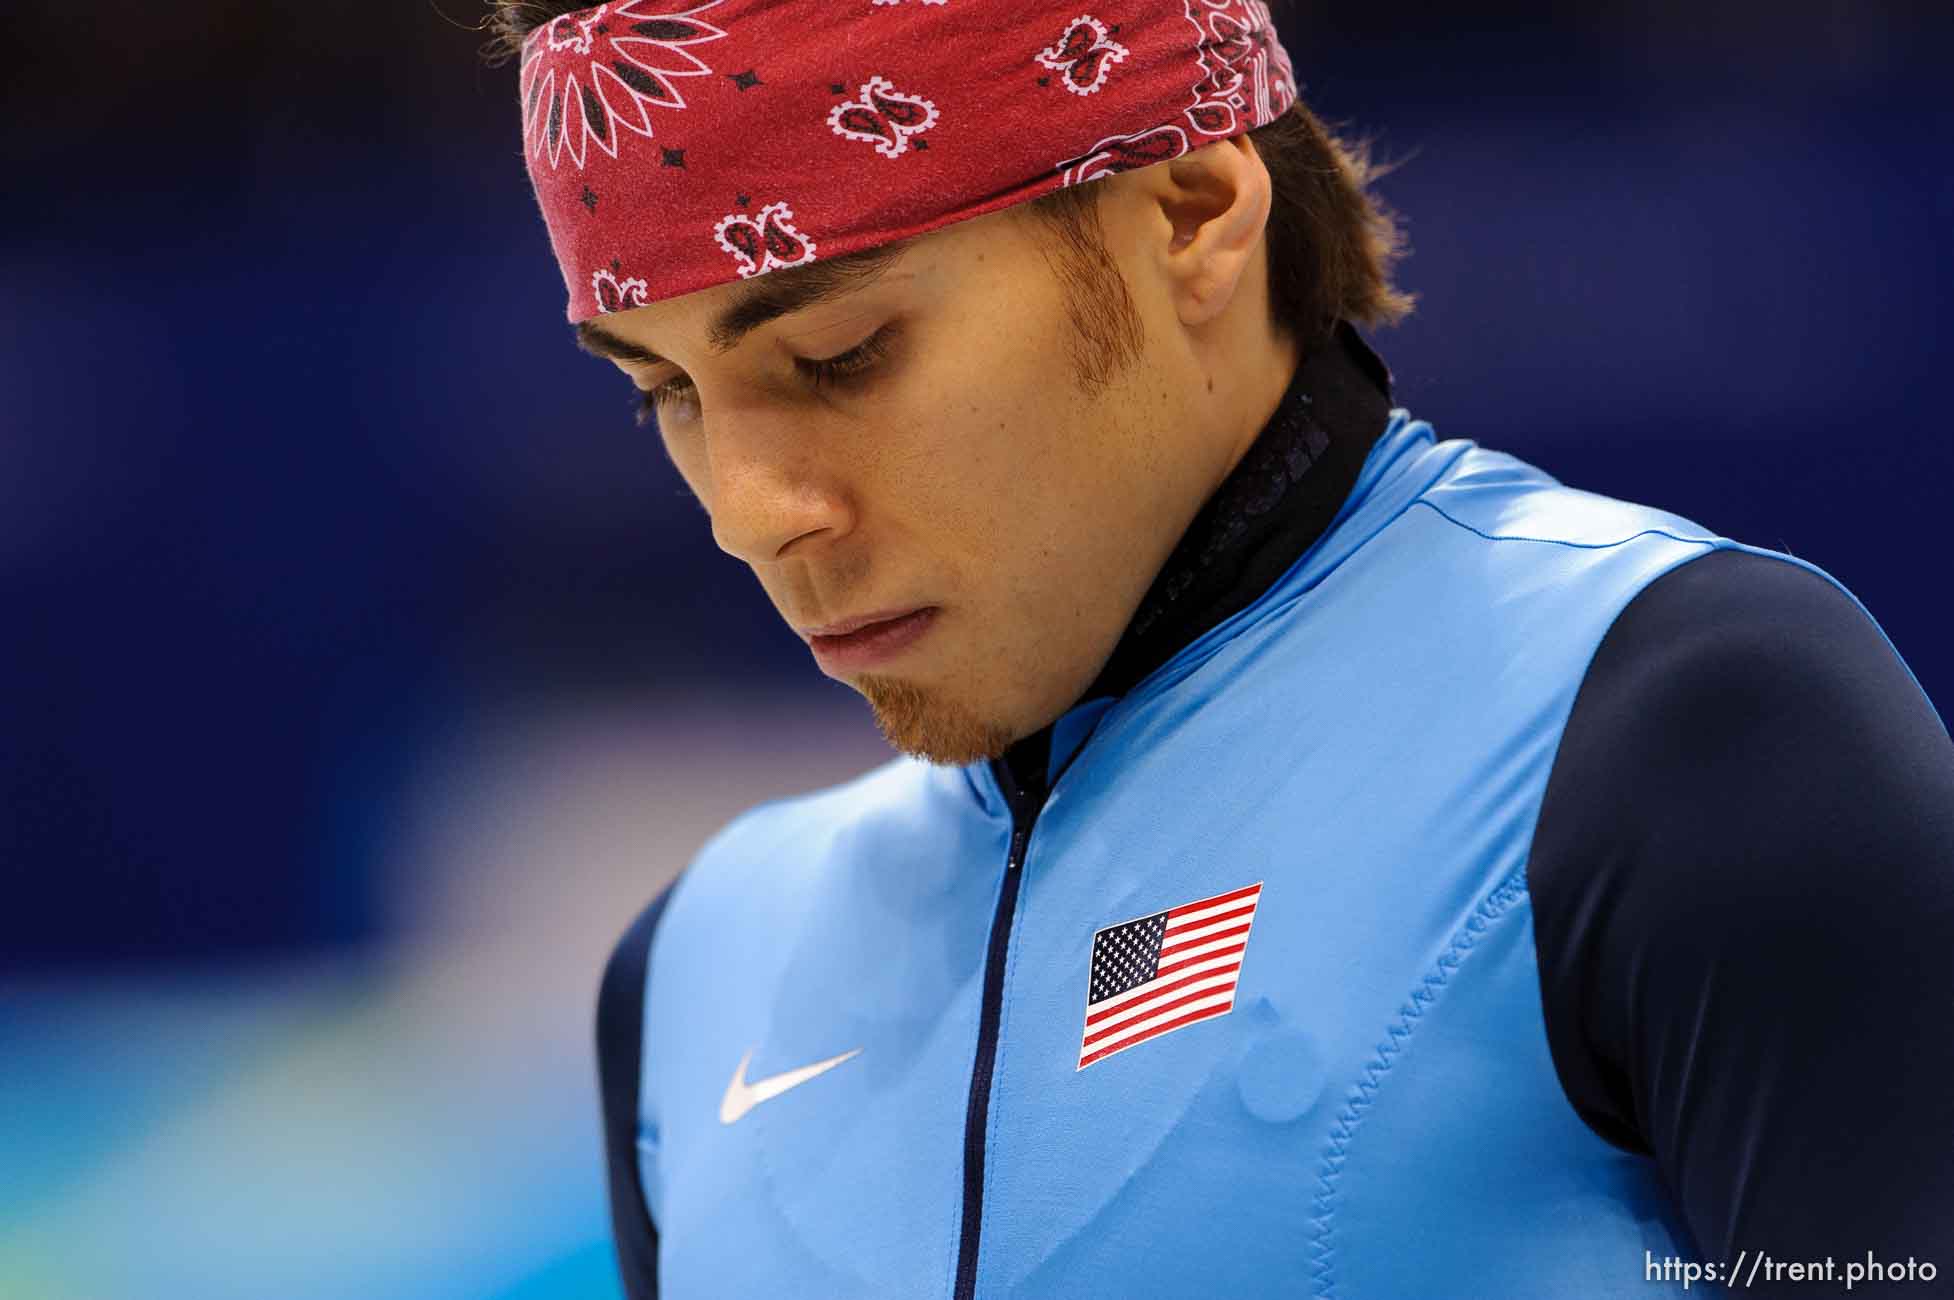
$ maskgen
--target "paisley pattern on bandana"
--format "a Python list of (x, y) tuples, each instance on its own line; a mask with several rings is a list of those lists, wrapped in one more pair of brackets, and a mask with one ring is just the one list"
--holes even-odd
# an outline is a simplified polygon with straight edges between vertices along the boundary
[[(1267, 122), (1289, 107), (1296, 95), (1291, 66), (1286, 52), (1275, 42), (1269, 12), (1263, 0), (1183, 0), (1184, 17), (1194, 30), (1195, 79), (1190, 90), (1191, 99), (1181, 118), (1198, 134), (1223, 139)], [(1168, 123), (1149, 130), (1105, 137), (1083, 154), (1059, 162), (1064, 185), (1079, 184), (1179, 157), (1192, 147), (1187, 131)]]
[(1072, 20), (1058, 41), (1035, 56), (1038, 63), (1061, 74), (1060, 83), (1067, 91), (1083, 96), (1093, 94), (1102, 88), (1113, 64), (1128, 58), (1129, 49), (1112, 39), (1112, 29), (1095, 17), (1083, 15)]
[(600, 312), (608, 314), (647, 304), (649, 287), (646, 281), (635, 277), (619, 280), (615, 268), (602, 268), (592, 274), (591, 285)]
[(939, 115), (935, 104), (929, 100), (898, 92), (890, 81), (876, 74), (860, 87), (860, 99), (835, 106), (826, 119), (836, 134), (849, 138), (873, 142), (877, 152), (891, 158), (900, 156), (908, 146), (910, 136), (919, 134), (935, 124)]
[(738, 276), (745, 278), (766, 272), (804, 264), (815, 260), (816, 245), (793, 227), (793, 211), (786, 203), (777, 201), (764, 206), (757, 216), (740, 213), (728, 214), (716, 224), (713, 233), (718, 245), (736, 257)]
[(1167, 125), (1145, 132), (1108, 138), (1099, 142), (1089, 154), (1063, 164), (1062, 174), (1065, 185), (1079, 184), (1172, 159), (1187, 152), (1188, 144), (1186, 133), (1179, 126)]
[(517, 89), (526, 167), (568, 294), (566, 316), (572, 323), (904, 240), (1076, 185), (1179, 157), (1205, 143), (1259, 127), (1287, 111), (1296, 99), (1294, 76), (1262, 0), (1010, 0), (603, 0), (550, 21), (526, 37)]
[(1196, 50), (1202, 78), (1193, 88), (1195, 102), (1186, 111), (1186, 119), (1199, 133), (1223, 138), (1248, 128), (1237, 116), (1246, 113), (1254, 124), (1270, 119), (1277, 101), (1287, 105), (1294, 97), (1293, 73), (1286, 55), (1273, 40), (1270, 15), (1263, 0), (1184, 0), (1187, 20), (1196, 30)]
[(531, 157), (556, 168), (566, 152), (580, 170), (585, 165), (588, 142), (616, 158), (619, 127), (652, 138), (651, 108), (682, 109), (687, 103), (675, 78), (709, 75), (712, 70), (688, 48), (725, 37), (725, 31), (695, 16), (725, 1), (711, 0), (680, 12), (660, 13), (648, 8), (655, 0), (626, 0), (563, 16), (529, 34), (520, 78), (525, 132)]

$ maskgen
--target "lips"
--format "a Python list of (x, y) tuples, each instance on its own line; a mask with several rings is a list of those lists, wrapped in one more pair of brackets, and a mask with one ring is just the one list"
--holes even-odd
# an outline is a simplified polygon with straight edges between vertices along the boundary
[(826, 625), (800, 629), (804, 640), (816, 637), (840, 637), (877, 623), (895, 620), (917, 611), (924, 607), (906, 607), (897, 609), (888, 609), (850, 618)]
[(858, 617), (803, 632), (822, 671), (831, 677), (856, 672), (892, 660), (909, 649), (933, 627), (940, 611), (938, 607), (928, 606), (900, 612), (882, 612)]

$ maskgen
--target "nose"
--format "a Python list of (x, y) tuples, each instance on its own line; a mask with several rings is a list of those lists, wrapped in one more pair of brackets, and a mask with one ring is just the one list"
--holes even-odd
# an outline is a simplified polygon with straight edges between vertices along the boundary
[(834, 468), (823, 461), (820, 439), (807, 419), (748, 407), (727, 413), (727, 418), (707, 431), (712, 531), (716, 544), (727, 553), (752, 565), (779, 561), (822, 540), (833, 541), (853, 529), (853, 508)]

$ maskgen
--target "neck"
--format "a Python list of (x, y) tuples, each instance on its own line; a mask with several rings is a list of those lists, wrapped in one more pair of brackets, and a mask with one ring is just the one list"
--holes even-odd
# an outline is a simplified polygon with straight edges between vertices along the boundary
[[(1391, 407), (1389, 370), (1349, 324), (1340, 322), (1331, 338), (1303, 355), (1271, 416), (1189, 524), (1148, 589), (1099, 675), (1074, 703), (1123, 695), (1191, 642), (1259, 597), (1327, 530), (1355, 482), (1368, 453), (1388, 423)], [(1013, 744), (1002, 760), (1019, 789), (1044, 792), (1052, 729), (1049, 725)]]

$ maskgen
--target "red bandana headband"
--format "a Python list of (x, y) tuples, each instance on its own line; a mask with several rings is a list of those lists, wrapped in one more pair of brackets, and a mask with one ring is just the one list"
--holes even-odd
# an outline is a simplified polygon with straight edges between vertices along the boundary
[(621, 0), (559, 17), (526, 38), (519, 84), (529, 173), (568, 289), (571, 322), (898, 240), (1117, 172), (1157, 163), (1272, 121), (1296, 99), (1293, 71), (1262, 0), (1067, 0), (1060, 8), (1030, 0), (711, 0), (674, 10), (672, 0)]

